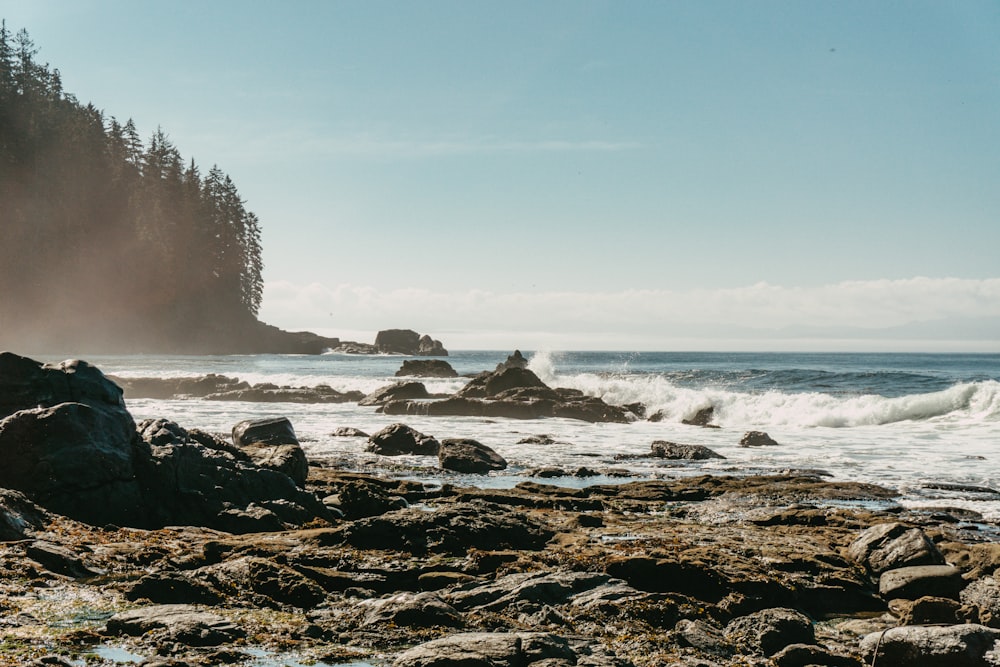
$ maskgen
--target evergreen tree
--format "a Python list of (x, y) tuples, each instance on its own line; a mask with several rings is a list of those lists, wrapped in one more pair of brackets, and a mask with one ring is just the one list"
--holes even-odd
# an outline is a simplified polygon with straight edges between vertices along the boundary
[(232, 180), (216, 166), (203, 178), (193, 159), (187, 166), (164, 130), (158, 127), (144, 148), (132, 118), (122, 124), (91, 104), (83, 105), (64, 91), (59, 71), (36, 61), (37, 49), (25, 29), (12, 36), (5, 22), (0, 22), (0, 323), (0, 349), (18, 340), (65, 347), (85, 335), (125, 341), (136, 349), (164, 349), (194, 341), (224, 340), (226, 331), (242, 330), (258, 311), (262, 291), (259, 218), (247, 209)]

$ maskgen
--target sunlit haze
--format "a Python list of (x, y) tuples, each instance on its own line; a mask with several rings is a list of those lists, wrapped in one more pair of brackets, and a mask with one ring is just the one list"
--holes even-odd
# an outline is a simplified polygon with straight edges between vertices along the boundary
[(11, 31), (26, 28), (39, 48), (38, 59), (60, 70), (65, 90), (123, 121), (131, 116), (145, 140), (160, 126), (185, 157), (229, 173), (263, 227), (264, 296), (260, 319), (280, 327), (370, 342), (378, 329), (411, 328), (459, 349), (662, 349), (1000, 351), (1000, 4), (992, 0), (961, 2), (494, 2), (169, 2), (2, 0), (0, 14)]

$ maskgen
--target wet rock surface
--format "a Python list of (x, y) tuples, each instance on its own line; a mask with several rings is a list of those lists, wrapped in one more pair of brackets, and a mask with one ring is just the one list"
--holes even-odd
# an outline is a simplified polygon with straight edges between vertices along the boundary
[[(25, 539), (0, 544), (0, 607), (12, 657), (0, 664), (26, 664), (56, 650), (72, 658), (103, 644), (122, 646), (135, 655), (182, 664), (253, 664), (255, 646), (331, 663), (358, 660), (400, 665), (492, 664), (529, 665), (851, 665), (869, 664), (879, 635), (878, 664), (980, 664), (996, 631), (997, 585), (983, 569), (990, 545), (948, 523), (934, 524), (925, 514), (883, 513), (844, 501), (892, 497), (890, 490), (805, 476), (697, 477), (572, 488), (525, 482), (510, 490), (428, 486), (419, 482), (311, 466), (305, 490), (319, 498), (338, 495), (343, 517), (337, 524), (238, 534), (194, 526), (148, 529), (87, 526), (42, 510), (19, 530)], [(948, 554), (961, 554), (961, 595), (890, 601), (879, 596), (879, 576), (854, 557), (868, 530), (892, 522), (902, 534), (915, 529)], [(918, 622), (956, 619), (936, 628)]]
[[(894, 490), (803, 473), (736, 477), (702, 475), (566, 487), (526, 480), (509, 489), (422, 482), (388, 465), (371, 474), (342, 470), (327, 461), (308, 461), (300, 480), (263, 463), (256, 448), (296, 446), (291, 423), (245, 424), (234, 433), (234, 442), (162, 419), (132, 423), (116, 387), (85, 364), (45, 367), (12, 355), (0, 355), (0, 369), (7, 369), (0, 441), (32, 482), (25, 491), (0, 490), (0, 665), (111, 663), (93, 655), (109, 645), (127, 651), (146, 665), (261, 665), (261, 655), (332, 664), (359, 661), (403, 667), (478, 665), (519, 667), (699, 665), (724, 667), (993, 664), (1000, 632), (999, 544), (995, 524), (970, 525), (941, 510), (911, 511), (890, 504)], [(462, 440), (434, 439), (396, 423), (369, 439), (375, 453), (438, 456)], [(551, 400), (515, 362), (498, 376), (481, 378), (477, 391), (518, 396), (517, 401)], [(117, 427), (82, 440), (60, 434), (85, 432), (87, 409), (65, 410), (68, 427), (42, 434), (31, 427), (62, 405), (81, 406), (116, 421)], [(98, 468), (102, 451), (115, 453), (95, 475), (114, 473), (86, 495), (72, 474), (81, 464), (59, 459), (82, 450)], [(93, 509), (103, 498), (109, 515), (141, 522), (95, 521), (68, 500)], [(16, 448), (26, 442), (59, 476), (42, 478), (36, 463)]]

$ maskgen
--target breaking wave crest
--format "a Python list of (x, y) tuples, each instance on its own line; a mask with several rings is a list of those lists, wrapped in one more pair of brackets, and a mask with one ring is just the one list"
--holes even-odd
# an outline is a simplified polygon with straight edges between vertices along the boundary
[(678, 421), (692, 417), (699, 409), (714, 407), (713, 423), (723, 426), (781, 426), (837, 428), (880, 425), (906, 421), (945, 420), (960, 422), (1000, 422), (1000, 382), (989, 380), (959, 383), (941, 390), (890, 397), (870, 393), (826, 392), (775, 388), (759, 390), (707, 383), (702, 386), (662, 374), (593, 373), (561, 374), (556, 370), (556, 360), (552, 354), (536, 353), (530, 361), (530, 368), (550, 386), (574, 388), (619, 405), (639, 402), (645, 405), (648, 413), (661, 412), (665, 420)]

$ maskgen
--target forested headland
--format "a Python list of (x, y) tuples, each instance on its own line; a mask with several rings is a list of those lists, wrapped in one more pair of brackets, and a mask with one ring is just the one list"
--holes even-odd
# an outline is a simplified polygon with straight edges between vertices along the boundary
[(78, 352), (295, 352), (303, 336), (291, 340), (255, 319), (262, 299), (261, 221), (247, 208), (232, 179), (216, 166), (205, 170), (182, 154), (160, 127), (144, 142), (131, 119), (123, 121), (63, 90), (59, 70), (37, 60), (38, 51), (26, 29), (13, 34), (4, 23), (0, 24), (0, 349)]

